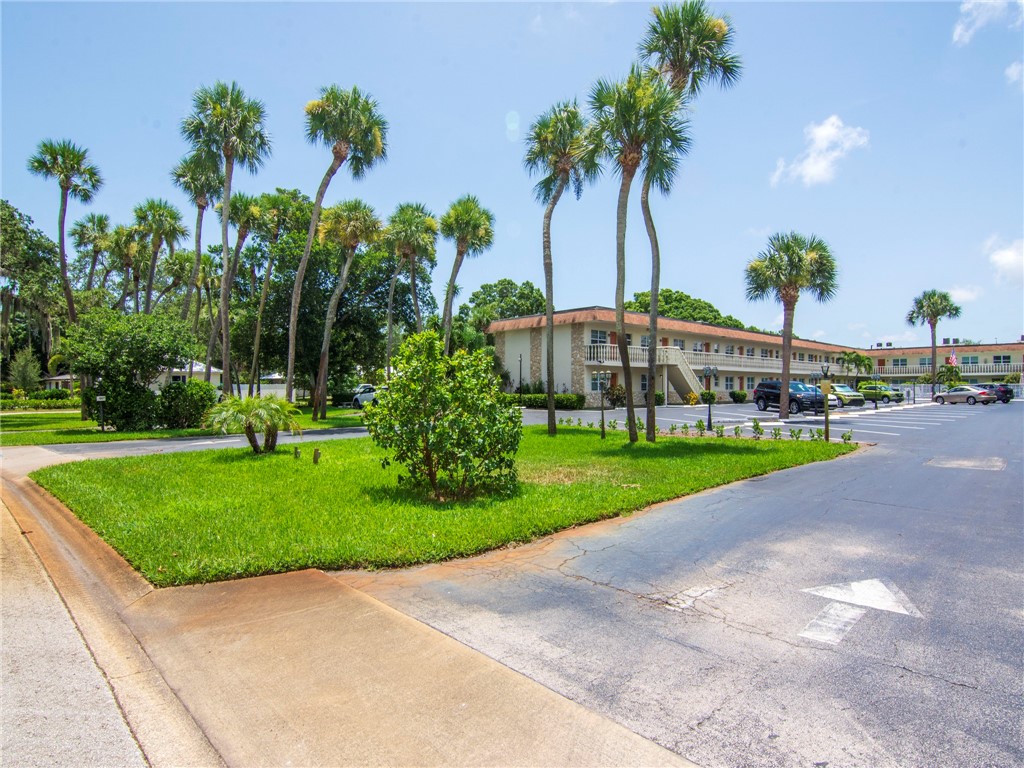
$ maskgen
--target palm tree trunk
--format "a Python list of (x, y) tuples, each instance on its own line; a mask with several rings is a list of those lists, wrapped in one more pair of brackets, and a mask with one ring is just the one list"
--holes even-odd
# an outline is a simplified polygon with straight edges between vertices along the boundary
[(551, 244), (551, 223), (553, 212), (563, 192), (568, 180), (568, 173), (562, 173), (559, 178), (543, 217), (543, 263), (545, 282), (545, 305), (546, 322), (545, 329), (546, 351), (545, 359), (546, 367), (545, 377), (547, 400), (547, 426), (549, 436), (555, 436), (557, 432), (555, 404), (554, 355), (553, 286), (553, 266)]
[(150, 261), (146, 285), (144, 309), (144, 314), (152, 314), (152, 306), (151, 302), (156, 268), (160, 248), (162, 245), (162, 240), (158, 237), (154, 235), (153, 240), (153, 248)]
[(86, 290), (91, 290), (92, 288), (96, 269), (101, 251), (95, 244), (92, 253), (91, 261), (86, 283)]
[(253, 396), (254, 383), (258, 378), (258, 370), (262, 324), (262, 318), (267, 300), (274, 259), (273, 252), (274, 243), (271, 243), (266, 272), (264, 277), (257, 314), (253, 347), (253, 356), (248, 393), (249, 397)]
[(417, 333), (422, 333), (423, 327), (418, 298), (416, 277), (417, 265), (416, 254), (414, 253), (409, 256), (410, 282), (411, 292), (416, 322)]
[(141, 277), (137, 269), (133, 266), (132, 271), (132, 278), (134, 290), (133, 301), (133, 312), (137, 315), (140, 311)]
[(452, 320), (452, 308), (455, 291), (455, 282), (465, 255), (465, 248), (457, 247), (456, 257), (453, 266), (451, 277), (447, 288), (442, 320), (442, 324), (444, 329), (444, 355), (450, 354), (450, 343)]
[(625, 241), (628, 197), (632, 180), (635, 174), (635, 169), (623, 168), (617, 207), (616, 263), (617, 269), (615, 302), (617, 341), (623, 373), (623, 384), (625, 389), (627, 413), (627, 425), (630, 443), (634, 443), (638, 441), (628, 347), (626, 337), (624, 318), (625, 256)]
[(393, 308), (395, 287), (402, 264), (402, 259), (398, 258), (395, 270), (390, 281), (387, 312), (387, 331), (386, 354), (386, 378), (390, 381), (391, 364), (391, 360), (393, 345)]
[(334, 154), (332, 161), (319, 186), (315, 200), (303, 255), (298, 266), (293, 290), (289, 321), (287, 370), (286, 375), (286, 399), (291, 403), (293, 394), (293, 386), (297, 333), (298, 313), (303, 281), (310, 256), (313, 240), (315, 236), (324, 197), (331, 180), (344, 160)]
[(228, 232), (230, 216), (230, 195), (233, 170), (233, 157), (229, 155), (225, 157), (225, 177), (223, 195), (222, 222), (221, 232), (222, 236), (222, 276), (220, 296), (220, 310), (222, 329), (222, 383), (223, 391), (230, 394), (231, 390), (230, 358), (230, 299), (232, 284), (230, 279), (231, 273), (231, 261), (228, 240)]
[(931, 394), (934, 400), (936, 386), (937, 364), (937, 346), (936, 342), (937, 324), (937, 320), (933, 322), (930, 318), (929, 321), (931, 336)]
[(796, 299), (783, 298), (784, 316), (783, 320), (782, 357), (782, 374), (779, 403), (780, 419), (784, 421), (789, 420), (789, 388), (792, 351), (792, 334)]
[(354, 248), (347, 256), (340, 276), (330, 298), (325, 320), (324, 333), (322, 341), (318, 374), (316, 380), (316, 387), (313, 398), (313, 421), (317, 420), (319, 411), (323, 411), (323, 416), (326, 417), (326, 386), (328, 363), (330, 339), (340, 300), (346, 285), (350, 269), (355, 253)]
[[(213, 313), (212, 292), (211, 288), (208, 284), (207, 289), (207, 305), (210, 322), (210, 333), (205, 362), (205, 368), (204, 381), (211, 383), (211, 369), (213, 356), (218, 332), (220, 328), (220, 317), (215, 318)], [(223, 390), (223, 378), (222, 380), (222, 392)]]
[[(191, 296), (197, 280), (201, 263), (201, 234), (205, 210), (205, 206), (201, 206), (197, 205), (197, 214), (195, 244), (195, 257), (191, 274), (185, 295), (181, 317), (182, 320), (187, 320), (191, 300)], [(201, 295), (199, 300), (201, 304)]]
[(59, 251), (61, 272), (63, 289), (68, 309), (69, 319), (71, 324), (77, 323), (77, 316), (72, 289), (68, 274), (68, 267), (65, 246), (65, 229), (68, 194), (68, 190), (61, 187), (61, 201), (59, 211), (58, 231), (59, 237)]
[(657, 329), (660, 281), (660, 251), (658, 239), (649, 205), (650, 175), (644, 175), (640, 200), (645, 225), (650, 242), (652, 263), (648, 339), (648, 361), (647, 370), (648, 382), (646, 412), (646, 431), (645, 438), (647, 442), (656, 442), (656, 391)]

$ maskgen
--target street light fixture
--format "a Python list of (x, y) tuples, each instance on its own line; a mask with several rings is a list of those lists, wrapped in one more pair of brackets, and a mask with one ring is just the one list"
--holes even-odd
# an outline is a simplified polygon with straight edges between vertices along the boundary
[(877, 390), (877, 383), (881, 380), (881, 375), (877, 372), (871, 374), (871, 378), (876, 385), (876, 388), (874, 393), (874, 408), (877, 412), (878, 408), (878, 404), (879, 394)]
[[(704, 376), (707, 381), (707, 387), (706, 391), (710, 391), (711, 382), (710, 380), (712, 376), (717, 377), (718, 373), (718, 368), (715, 366), (706, 365), (703, 369)], [(708, 412), (708, 422), (707, 427), (710, 432), (712, 428), (712, 401), (710, 397), (707, 398)]]
[[(601, 439), (604, 440), (606, 436), (605, 421), (605, 402), (606, 378), (610, 378), (611, 372), (606, 370), (601, 370), (597, 372), (599, 389), (601, 420)], [(600, 365), (604, 364), (604, 360), (595, 361)]]
[(520, 352), (519, 357), (519, 404), (522, 408), (523, 397), (522, 383), (522, 355)]
[(823, 363), (821, 367), (822, 378), (821, 383), (821, 389), (824, 398), (825, 420), (824, 434), (826, 442), (830, 442), (829, 402), (828, 398), (831, 389), (829, 375), (830, 367), (828, 363)]
[(105, 397), (102, 386), (103, 381), (102, 376), (97, 376), (97, 392), (95, 400), (99, 407), (99, 411), (101, 432), (105, 431), (104, 409)]

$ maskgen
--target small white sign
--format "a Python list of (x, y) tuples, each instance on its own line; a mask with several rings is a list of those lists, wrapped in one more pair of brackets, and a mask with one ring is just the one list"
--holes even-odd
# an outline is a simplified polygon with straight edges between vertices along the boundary
[(96, 402), (105, 402), (107, 398), (103, 395), (98, 395), (94, 398)]

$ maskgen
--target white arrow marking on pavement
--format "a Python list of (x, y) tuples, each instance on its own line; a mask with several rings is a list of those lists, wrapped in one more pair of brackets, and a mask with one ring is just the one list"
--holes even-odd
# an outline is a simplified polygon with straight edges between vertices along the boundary
[(850, 583), (827, 585), (801, 590), (837, 601), (829, 604), (805, 627), (800, 636), (834, 645), (839, 643), (866, 611), (852, 606), (863, 606), (921, 618), (922, 614), (897, 587), (889, 588), (877, 578)]

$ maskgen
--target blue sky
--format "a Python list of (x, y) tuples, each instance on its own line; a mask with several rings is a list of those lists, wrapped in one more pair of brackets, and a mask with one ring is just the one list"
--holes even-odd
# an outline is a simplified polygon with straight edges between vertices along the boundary
[[(42, 138), (67, 138), (88, 148), (106, 183), (91, 205), (71, 204), (68, 223), (94, 210), (126, 223), (134, 206), (149, 196), (170, 199), (194, 223), (187, 200), (170, 184), (169, 171), (187, 149), (177, 130), (199, 85), (234, 80), (266, 105), (274, 153), (258, 176), (236, 175), (235, 188), (255, 194), (281, 186), (313, 194), (331, 157), (304, 140), (303, 106), (326, 84), (356, 85), (374, 95), (390, 124), (388, 162), (357, 182), (339, 172), (324, 203), (362, 197), (386, 218), (401, 201), (421, 201), (439, 215), (461, 194), (474, 194), (497, 216), (495, 245), (478, 259), (467, 260), (458, 277), (463, 299), (480, 284), (506, 277), (543, 286), (540, 207), (522, 165), (523, 138), (531, 121), (557, 101), (574, 97), (585, 103), (594, 80), (624, 77), (650, 17), (650, 3), (132, 3), (2, 3), (2, 195), (55, 238), (58, 193), (53, 183), (28, 174), (25, 163)], [(662, 249), (662, 287), (684, 290), (757, 327), (781, 328), (781, 309), (773, 303), (749, 304), (744, 297), (743, 268), (775, 231), (814, 232), (829, 242), (840, 266), (840, 292), (828, 306), (803, 297), (796, 309), (796, 333), (843, 344), (926, 343), (927, 329), (908, 327), (904, 319), (914, 297), (930, 288), (951, 291), (963, 308), (962, 319), (940, 323), (940, 335), (1012, 342), (1024, 332), (1024, 55), (1021, 1), (980, 3), (711, 3), (731, 17), (745, 74), (729, 91), (708, 90), (690, 113), (692, 146), (671, 194), (652, 203)], [(566, 195), (554, 215), (555, 307), (614, 306), (616, 178), (609, 173), (578, 200)], [(634, 188), (627, 238), (627, 295), (650, 288), (650, 253)], [(451, 243), (440, 241), (434, 283), (440, 300), (455, 256)]]

